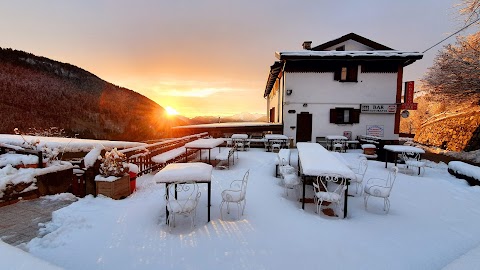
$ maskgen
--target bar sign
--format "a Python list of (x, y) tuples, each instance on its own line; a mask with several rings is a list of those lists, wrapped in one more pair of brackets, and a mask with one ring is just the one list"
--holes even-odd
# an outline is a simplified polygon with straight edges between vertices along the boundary
[(405, 82), (404, 102), (404, 103), (411, 104), (413, 103), (414, 93), (414, 81), (409, 81)]

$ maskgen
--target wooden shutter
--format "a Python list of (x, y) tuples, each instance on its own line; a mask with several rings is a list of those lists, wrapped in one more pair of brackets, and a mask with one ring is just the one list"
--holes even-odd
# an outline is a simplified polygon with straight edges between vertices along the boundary
[(341, 80), (341, 67), (337, 68), (336, 68), (334, 72), (334, 80), (339, 81)]
[(336, 109), (332, 108), (334, 109), (330, 109), (330, 123), (336, 123), (337, 119), (337, 113)]
[(347, 70), (347, 81), (352, 82), (357, 82), (358, 69), (358, 65), (351, 65), (353, 66), (349, 66)]
[(351, 123), (359, 123), (360, 121), (359, 122), (360, 114), (360, 109), (353, 109), (351, 110), (350, 119)]

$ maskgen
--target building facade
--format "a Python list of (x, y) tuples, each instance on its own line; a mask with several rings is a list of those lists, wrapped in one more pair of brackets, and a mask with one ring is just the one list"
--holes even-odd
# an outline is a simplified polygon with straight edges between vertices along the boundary
[(353, 138), (359, 135), (369, 135), (383, 138), (387, 140), (394, 140), (398, 139), (403, 78), (403, 68), (408, 65), (423, 57), (422, 53), (397, 51), (353, 33), (311, 48), (310, 41), (303, 42), (303, 51), (283, 52), (276, 52), (277, 61), (271, 66), (264, 95), (267, 100), (267, 114), (271, 123), (283, 123), (283, 133), (289, 137), (293, 137), (295, 142), (314, 141), (320, 136), (349, 134)]

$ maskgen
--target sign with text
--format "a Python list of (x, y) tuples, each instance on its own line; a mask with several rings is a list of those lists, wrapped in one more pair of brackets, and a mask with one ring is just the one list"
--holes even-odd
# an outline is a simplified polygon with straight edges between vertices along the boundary
[(384, 137), (384, 126), (382, 125), (367, 125), (366, 128), (366, 134), (367, 136)]
[(414, 93), (414, 81), (407, 81), (406, 83), (405, 81), (404, 98), (404, 103), (410, 104), (413, 103)]
[(361, 104), (361, 113), (396, 113), (397, 105), (395, 104)]
[(419, 103), (404, 103), (402, 104), (401, 105), (401, 109), (404, 110), (417, 110), (418, 104)]

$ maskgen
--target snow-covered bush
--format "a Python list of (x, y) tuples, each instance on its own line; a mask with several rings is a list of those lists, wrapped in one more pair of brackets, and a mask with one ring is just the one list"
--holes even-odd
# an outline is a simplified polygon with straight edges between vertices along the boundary
[(100, 166), (100, 171), (101, 175), (106, 176), (122, 176), (128, 173), (129, 169), (126, 163), (122, 161), (126, 159), (126, 156), (115, 148), (105, 153), (105, 158), (102, 159), (102, 162)]

